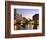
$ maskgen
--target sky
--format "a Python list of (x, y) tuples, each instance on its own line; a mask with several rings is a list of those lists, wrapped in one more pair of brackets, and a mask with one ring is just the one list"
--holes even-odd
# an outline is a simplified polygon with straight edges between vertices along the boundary
[(39, 14), (39, 9), (16, 9), (16, 11), (18, 14), (22, 14), (22, 17), (26, 17), (28, 20), (28, 18), (32, 19), (32, 16), (36, 14)]

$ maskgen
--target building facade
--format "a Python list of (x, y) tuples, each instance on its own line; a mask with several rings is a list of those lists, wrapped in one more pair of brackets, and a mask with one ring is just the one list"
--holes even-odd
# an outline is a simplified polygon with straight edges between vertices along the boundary
[(34, 20), (36, 24), (34, 25), (34, 29), (37, 29), (39, 25), (39, 14), (35, 14), (33, 17), (33, 21)]

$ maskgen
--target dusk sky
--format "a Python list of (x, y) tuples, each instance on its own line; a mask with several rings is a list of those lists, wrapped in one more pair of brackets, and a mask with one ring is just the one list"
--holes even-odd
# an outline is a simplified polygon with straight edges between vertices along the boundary
[(28, 20), (28, 18), (32, 19), (32, 16), (36, 14), (39, 14), (39, 9), (16, 9), (16, 11), (18, 14), (22, 14), (22, 16), (27, 18)]

